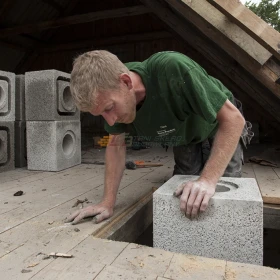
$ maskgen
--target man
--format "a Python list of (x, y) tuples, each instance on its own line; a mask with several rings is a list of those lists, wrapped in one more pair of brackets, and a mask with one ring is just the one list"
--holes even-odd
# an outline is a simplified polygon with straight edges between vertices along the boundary
[[(143, 62), (132, 62), (124, 65), (116, 56), (106, 51), (91, 51), (81, 55), (75, 60), (71, 76), (71, 91), (78, 108), (82, 111), (86, 111), (96, 116), (102, 115), (106, 121), (105, 128), (110, 135), (110, 140), (106, 150), (105, 187), (102, 201), (96, 205), (92, 205), (77, 211), (66, 220), (75, 224), (85, 217), (95, 216), (96, 224), (112, 216), (118, 189), (124, 171), (126, 148), (124, 144), (126, 131), (133, 135), (143, 136), (152, 141), (156, 140), (162, 144), (173, 145), (175, 161), (174, 174), (200, 175), (197, 180), (182, 184), (173, 195), (180, 196), (180, 208), (188, 218), (195, 217), (199, 211), (204, 212), (210, 199), (214, 195), (217, 182), (221, 176), (241, 177), (241, 171), (243, 156), (242, 148), (239, 142), (245, 124), (245, 120), (239, 110), (234, 106), (235, 102), (232, 93), (219, 81), (208, 75), (202, 67), (183, 54), (171, 51), (156, 53)], [(202, 144), (208, 138), (211, 145), (211, 153), (206, 163), (203, 162), (202, 149)]]

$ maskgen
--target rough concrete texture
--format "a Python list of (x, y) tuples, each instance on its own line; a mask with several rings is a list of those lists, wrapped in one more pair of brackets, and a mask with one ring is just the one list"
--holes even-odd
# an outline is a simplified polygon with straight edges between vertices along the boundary
[(31, 170), (58, 171), (77, 165), (81, 163), (81, 132), (80, 121), (58, 121), (48, 122), (27, 122), (27, 153), (28, 169)]
[(27, 156), (26, 137), (26, 122), (24, 121), (15, 121), (15, 167), (23, 167), (27, 166)]
[(14, 122), (0, 122), (0, 172), (6, 171), (14, 169), (15, 165), (14, 160)]
[(15, 121), (15, 74), (8, 72), (0, 71), (0, 121)]
[(15, 91), (15, 120), (18, 121), (23, 121), (26, 119), (25, 116), (25, 76), (23, 75), (16, 75), (15, 80), (16, 78)]
[(251, 280), (260, 279), (279, 280), (280, 278), (280, 271), (276, 269), (274, 269), (270, 267), (265, 267), (249, 264), (240, 263), (232, 262), (227, 262), (225, 276), (225, 280)]
[(26, 120), (31, 121), (45, 121), (80, 120), (80, 113), (74, 104), (70, 93), (69, 86), (70, 74), (54, 70), (46, 70), (44, 71), (27, 72), (25, 75), (25, 98)]
[(217, 192), (210, 200), (207, 210), (195, 219), (191, 221), (180, 211), (179, 198), (174, 197), (173, 193), (181, 183), (198, 178), (197, 176), (192, 176), (178, 175), (173, 177), (155, 192), (153, 196), (153, 222), (154, 246), (171, 251), (221, 259), (232, 261), (256, 264), (262, 265), (263, 259), (263, 204), (261, 195), (255, 179), (247, 178), (222, 178), (218, 184), (217, 189), (223, 192)]
[(171, 279), (182, 280), (200, 280), (204, 279), (219, 280), (224, 280), (226, 264), (226, 261), (222, 260), (213, 259), (190, 255), (174, 254), (174, 255), (168, 268), (164, 275), (164, 277)]

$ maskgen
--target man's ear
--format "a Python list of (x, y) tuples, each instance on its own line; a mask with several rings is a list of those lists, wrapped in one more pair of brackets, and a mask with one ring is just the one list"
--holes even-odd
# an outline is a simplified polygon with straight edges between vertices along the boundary
[(130, 90), (131, 90), (133, 86), (132, 85), (132, 81), (130, 76), (128, 76), (130, 75), (126, 73), (122, 73), (120, 76), (120, 81), (124, 83), (128, 88)]

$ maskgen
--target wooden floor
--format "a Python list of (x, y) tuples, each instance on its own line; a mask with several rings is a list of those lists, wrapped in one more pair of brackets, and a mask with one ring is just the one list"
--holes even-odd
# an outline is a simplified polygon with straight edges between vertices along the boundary
[[(256, 279), (280, 279), (280, 275), (278, 271), (268, 268), (258, 267), (208, 259), (181, 255), (125, 242), (117, 242), (106, 239), (97, 239), (96, 237), (110, 236), (109, 230), (118, 229), (119, 223), (134, 211), (141, 208), (150, 198), (154, 187), (158, 187), (172, 176), (173, 164), (172, 150), (157, 149), (153, 148), (139, 151), (129, 151), (126, 159), (141, 160), (163, 163), (162, 167), (125, 170), (124, 175), (119, 191), (114, 216), (110, 219), (100, 224), (94, 224), (89, 219), (77, 225), (65, 224), (64, 219), (72, 212), (78, 208), (73, 206), (77, 200), (87, 198), (89, 203), (96, 203), (100, 201), (103, 192), (104, 166), (89, 163), (95, 161), (102, 161), (104, 157), (104, 150), (90, 150), (83, 153), (83, 161), (89, 162), (60, 172), (37, 172), (24, 169), (18, 169), (0, 174), (0, 209), (1, 213), (0, 236), (0, 267), (1, 279), (145, 279), (201, 279)], [(52, 252), (74, 254), (74, 259), (55, 258), (43, 259)], [(246, 175), (255, 174), (258, 180), (258, 167), (247, 165), (244, 171)], [(19, 190), (25, 193), (21, 196), (13, 196)]]

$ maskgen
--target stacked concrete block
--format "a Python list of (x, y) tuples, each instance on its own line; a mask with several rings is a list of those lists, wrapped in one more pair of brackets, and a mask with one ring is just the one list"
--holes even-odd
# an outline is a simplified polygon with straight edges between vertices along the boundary
[(49, 122), (51, 121), (41, 122), (31, 121), (27, 123), (27, 129), (28, 133), (27, 135), (28, 151), (27, 149), (28, 157), (28, 169), (33, 170), (58, 171), (81, 163), (81, 148), (80, 125), (80, 121), (57, 121)]
[(59, 171), (81, 163), (81, 136), (80, 113), (73, 101), (70, 90), (70, 75), (56, 70), (46, 70), (26, 73), (25, 78), (25, 103), (27, 126), (27, 145), (28, 167), (29, 170)]
[(25, 76), (23, 75), (16, 75), (16, 79), (15, 102), (15, 167), (23, 167), (27, 166), (27, 154), (26, 133), (26, 127), (25, 104)]
[(54, 70), (46, 70), (44, 71), (27, 72), (25, 76), (26, 96), (25, 95), (26, 115), (27, 121), (47, 121), (80, 120), (80, 114), (75, 105), (71, 95), (69, 83), (70, 79), (70, 75), (69, 74)]
[(154, 247), (158, 247), (166, 250), (188, 254), (221, 259), (230, 261), (248, 263), (262, 265), (263, 261), (263, 204), (261, 195), (255, 179), (247, 178), (222, 178), (218, 184), (215, 195), (211, 198), (207, 209), (204, 213), (200, 213), (198, 217), (192, 220), (188, 219), (180, 210), (180, 199), (173, 196), (173, 192), (181, 183), (197, 179), (197, 176), (192, 176), (178, 175), (173, 177), (155, 192), (153, 196), (153, 221)]
[(14, 133), (15, 111), (15, 74), (8, 72), (0, 71), (0, 172), (10, 170), (15, 168), (14, 160)]

